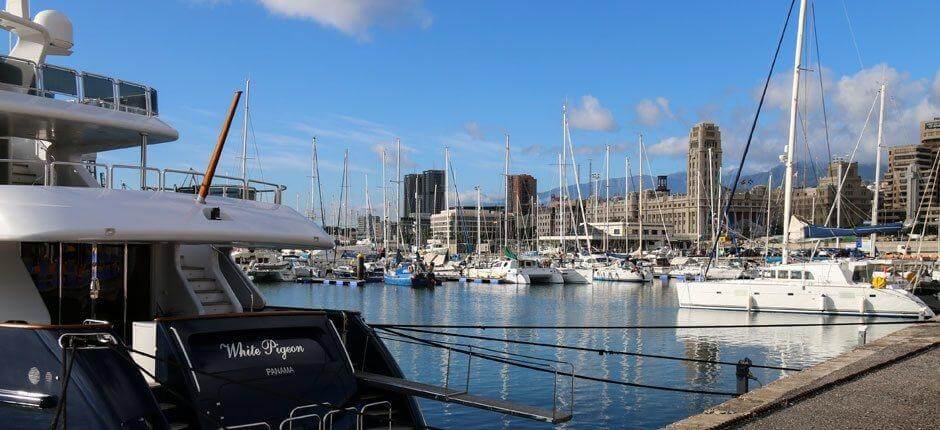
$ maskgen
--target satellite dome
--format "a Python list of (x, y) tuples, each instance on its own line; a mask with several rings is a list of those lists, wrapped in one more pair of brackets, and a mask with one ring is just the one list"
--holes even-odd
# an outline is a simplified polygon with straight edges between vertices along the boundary
[(45, 10), (40, 12), (35, 16), (34, 21), (47, 29), (52, 39), (52, 45), (65, 50), (71, 49), (73, 45), (73, 29), (71, 21), (64, 13), (54, 10)]

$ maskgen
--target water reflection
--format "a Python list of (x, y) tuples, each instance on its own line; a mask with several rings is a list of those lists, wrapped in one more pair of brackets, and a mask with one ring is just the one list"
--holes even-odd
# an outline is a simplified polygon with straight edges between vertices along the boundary
[[(854, 321), (858, 318), (724, 311), (678, 309), (674, 288), (656, 281), (650, 284), (597, 283), (592, 285), (536, 286), (448, 283), (434, 290), (372, 284), (362, 287), (298, 284), (273, 284), (262, 287), (269, 301), (276, 304), (360, 310), (368, 323), (535, 325), (563, 326), (578, 325), (688, 325)], [(757, 363), (801, 368), (832, 357), (856, 345), (856, 326), (822, 327), (709, 329), (611, 330), (451, 330), (493, 337), (712, 360), (735, 361), (747, 357)], [(734, 392), (734, 366), (728, 366), (535, 347), (502, 342), (435, 337), (439, 339), (573, 363), (577, 373), (638, 383)], [(658, 428), (723, 401), (727, 397), (666, 392), (584, 381), (575, 381), (575, 419), (559, 428)], [(553, 375), (475, 358), (470, 361), (470, 392), (551, 409)], [(423, 400), (419, 401), (430, 425), (443, 428), (547, 428), (551, 425), (458, 406)], [(443, 385), (447, 367), (446, 351), (388, 340), (387, 345), (409, 378)], [(450, 362), (450, 384), (464, 384), (468, 361), (466, 355), (454, 354)], [(786, 374), (781, 371), (754, 369), (755, 376), (765, 384)], [(902, 326), (870, 326), (870, 341)]]

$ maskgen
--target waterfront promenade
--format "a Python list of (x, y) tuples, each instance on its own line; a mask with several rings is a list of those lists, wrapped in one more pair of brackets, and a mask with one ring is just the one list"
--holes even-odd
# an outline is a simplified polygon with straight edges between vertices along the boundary
[(940, 428), (940, 416), (936, 413), (940, 407), (940, 368), (936, 364), (940, 358), (940, 325), (935, 317), (932, 323), (909, 327), (812, 367), (709, 409), (702, 413), (671, 424), (670, 429), (735, 428), (762, 429), (805, 428), (851, 429), (875, 429), (894, 428), (903, 429)]

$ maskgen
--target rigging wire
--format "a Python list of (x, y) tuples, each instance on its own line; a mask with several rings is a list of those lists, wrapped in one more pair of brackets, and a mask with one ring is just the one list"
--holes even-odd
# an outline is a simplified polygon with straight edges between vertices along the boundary
[(527, 330), (536, 329), (559, 330), (624, 330), (633, 329), (637, 330), (650, 329), (706, 329), (769, 328), (814, 327), (869, 325), (931, 324), (936, 324), (937, 321), (927, 320), (892, 320), (888, 321), (864, 321), (842, 322), (802, 323), (743, 324), (686, 325), (582, 325), (560, 326), (536, 325), (497, 325), (473, 324), (369, 324), (371, 328), (384, 329), (388, 328), (399, 329), (413, 328), (432, 329), (477, 329), (481, 330), (492, 329), (523, 329)]
[[(597, 353), (600, 355), (621, 355), (651, 358), (655, 358), (678, 361), (728, 365), (737, 365), (737, 362), (732, 362), (691, 358), (654, 354), (596, 348), (581, 347), (572, 345), (556, 344), (529, 341), (514, 339), (502, 339), (493, 337), (447, 332), (437, 332), (429, 330), (415, 329), (401, 329), (408, 331), (444, 336), (449, 336), (479, 340), (493, 341), (531, 346), (545, 347)], [(768, 365), (762, 365), (752, 364), (751, 367), (775, 370), (792, 371), (801, 371), (802, 369)]]
[(831, 164), (832, 160), (832, 151), (830, 141), (829, 127), (827, 109), (823, 81), (821, 55), (819, 45), (818, 34), (816, 26), (815, 6), (815, 2), (813, 2), (810, 9), (812, 21), (812, 26), (815, 45), (817, 72), (819, 79), (820, 95), (826, 143), (829, 163)]
[(852, 42), (856, 53), (859, 64), (860, 70), (864, 69), (863, 63), (853, 26), (848, 12), (847, 7), (845, 0), (842, 0), (842, 4), (844, 13), (848, 26), (851, 37)]
[[(645, 388), (666, 391), (710, 395), (736, 396), (737, 393), (729, 392), (682, 388), (652, 385), (604, 378), (580, 374), (572, 372), (570, 373), (556, 372), (561, 375), (567, 375), (573, 378), (617, 385), (628, 386), (638, 388)], [(455, 348), (430, 340), (419, 337), (413, 336), (386, 328), (385, 331), (390, 332), (404, 338), (432, 346), (492, 361), (538, 371), (550, 373), (555, 373), (555, 371), (516, 361), (486, 354), (479, 353), (464, 349)]]
[[(735, 177), (724, 211), (725, 218), (727, 219), (744, 166), (745, 161), (752, 142), (753, 137), (775, 67), (792, 14), (796, 0), (791, 0), (786, 19), (782, 30), (779, 37), (778, 42), (764, 85), (757, 109), (752, 122), (747, 140)], [(703, 275), (707, 277), (707, 272), (712, 264), (717, 251), (718, 241), (720, 235), (715, 235), (708, 261), (704, 267), (704, 271)]]

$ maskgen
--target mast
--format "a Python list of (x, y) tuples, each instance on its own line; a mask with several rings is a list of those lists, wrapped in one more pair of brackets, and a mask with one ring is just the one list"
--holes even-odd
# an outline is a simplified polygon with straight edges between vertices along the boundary
[(800, 8), (797, 31), (797, 35), (794, 59), (793, 76), (789, 122), (788, 141), (785, 159), (786, 171), (784, 180), (785, 186), (783, 224), (782, 255), (781, 264), (787, 264), (789, 260), (789, 249), (788, 251), (790, 221), (792, 210), (792, 201), (793, 160), (796, 137), (799, 89), (803, 43), (803, 38), (807, 0), (800, 0)]
[(249, 182), (247, 170), (248, 148), (248, 138), (249, 116), (250, 110), (249, 106), (250, 94), (250, 77), (246, 79), (245, 86), (245, 99), (246, 101), (244, 109), (243, 122), (243, 139), (242, 146), (241, 169), (243, 186), (242, 199), (248, 199)]
[(772, 182), (773, 174), (772, 176), (772, 169), (771, 172), (768, 176), (767, 195), (767, 205), (766, 226), (765, 243), (765, 247), (764, 254), (765, 260), (769, 253), (770, 230), (771, 220), (771, 208)]
[(421, 207), (421, 202), (418, 183), (420, 180), (421, 176), (416, 177), (415, 196), (415, 205), (417, 212), (415, 218), (415, 251), (417, 255), (420, 249), (421, 237), (421, 213), (422, 215)]
[(631, 176), (630, 162), (629, 157), (625, 157), (625, 183), (624, 206), (624, 217), (623, 228), (625, 244), (624, 251), (629, 254), (629, 234), (628, 230), (629, 226), (629, 200)]
[(607, 252), (609, 244), (609, 232), (610, 210), (610, 145), (608, 144), (605, 148), (605, 174), (606, 178), (605, 191), (605, 218), (604, 241), (604, 251)]
[[(717, 220), (716, 224), (717, 228), (716, 235), (719, 236), (722, 228), (722, 210), (723, 206), (722, 193), (722, 167), (718, 165), (718, 175), (717, 192), (716, 215)], [(717, 250), (715, 256), (717, 258)], [(729, 228), (729, 234), (730, 232), (730, 226)]]
[(369, 191), (369, 187), (368, 174), (364, 174), (365, 184), (366, 215), (367, 219), (365, 225), (367, 238), (369, 239), (371, 244), (373, 244), (377, 241), (374, 235), (374, 225), (372, 221), (372, 213), (371, 200)]
[[(580, 175), (573, 148), (573, 144), (570, 135), (570, 130), (568, 126), (566, 104), (563, 111), (564, 132), (567, 140), (568, 148), (571, 158), (575, 179), (575, 183), (578, 195), (578, 204), (582, 218), (588, 253), (592, 253), (591, 235), (590, 237), (588, 226), (586, 213), (580, 185)], [(577, 226), (575, 225), (575, 232), (577, 232)]]
[[(884, 107), (886, 88), (886, 82), (882, 82), (880, 90), (880, 105), (876, 152), (876, 161), (874, 183), (874, 191), (872, 207), (871, 224), (874, 228), (878, 223), (879, 208), (881, 156), (882, 158), (883, 138)], [(870, 254), (871, 258), (876, 256), (876, 247), (877, 233), (873, 232), (870, 237), (871, 246)]]
[(325, 228), (326, 224), (325, 219), (325, 213), (323, 205), (322, 190), (322, 186), (320, 180), (318, 163), (317, 140), (316, 136), (314, 136), (312, 141), (313, 151), (312, 158), (313, 156), (313, 166), (314, 176), (316, 177), (317, 197), (320, 209), (321, 225)]
[[(566, 252), (565, 243), (565, 213), (564, 209), (565, 205), (564, 198), (565, 189), (564, 182), (564, 168), (563, 153), (559, 153), (558, 156), (559, 184), (558, 209), (558, 230), (562, 257), (563, 259)], [(563, 146), (563, 152), (564, 150), (564, 144)]]
[(383, 249), (386, 254), (388, 251), (388, 211), (387, 188), (386, 167), (387, 169), (387, 149), (383, 144), (382, 151), (382, 180), (383, 202), (383, 218), (382, 222), (383, 234)]
[(477, 226), (477, 237), (476, 252), (479, 259), (481, 254), (482, 234), (481, 209), (481, 189), (479, 185), (475, 187), (477, 198), (476, 216)]
[(509, 246), (509, 191), (509, 161), (510, 153), (509, 134), (505, 133), (505, 155), (504, 172), (505, 184), (504, 223), (504, 245), (507, 249)]
[(715, 189), (713, 169), (713, 148), (708, 148), (708, 167), (709, 189), (709, 211), (711, 215), (711, 229), (712, 243), (716, 242), (717, 234), (717, 223), (715, 206)]
[[(450, 205), (449, 192), (449, 149), (446, 145), (444, 148), (444, 171), (445, 169), (444, 182), (445, 208), (444, 207), (445, 219), (448, 225), (446, 230), (446, 244), (448, 252), (450, 252), (451, 240), (451, 234), (450, 221), (446, 215)], [(455, 210), (454, 216), (454, 220), (456, 223), (457, 214)]]
[(396, 138), (397, 152), (397, 157), (396, 161), (397, 165), (397, 173), (396, 178), (397, 190), (396, 195), (398, 203), (397, 207), (398, 217), (397, 229), (399, 250), (403, 247), (404, 244), (402, 228), (403, 208), (402, 206), (403, 202), (403, 197), (401, 187), (402, 176), (401, 175), (401, 147), (400, 138)]
[(538, 216), (539, 204), (534, 195), (531, 199), (531, 206), (534, 212), (534, 219), (531, 226), (533, 230), (535, 245), (535, 251), (538, 252), (540, 247), (539, 246), (538, 221)]
[(643, 168), (643, 134), (639, 132), (639, 158), (641, 166), (640, 171), (640, 179), (638, 189), (638, 224), (639, 230), (638, 237), (639, 241), (638, 250), (638, 256), (642, 256), (643, 248), (643, 228), (644, 230), (643, 221)]

